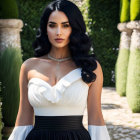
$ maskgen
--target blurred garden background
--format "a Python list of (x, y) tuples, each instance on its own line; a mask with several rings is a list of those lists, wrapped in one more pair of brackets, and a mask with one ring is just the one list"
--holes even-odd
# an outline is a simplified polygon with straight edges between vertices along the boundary
[[(79, 7), (83, 15), (87, 29), (87, 34), (92, 38), (92, 48), (102, 67), (104, 78), (102, 98), (102, 108), (104, 117), (112, 140), (136, 140), (140, 139), (140, 0), (112, 0), (108, 1), (100, 0), (70, 0), (73, 2)], [(29, 0), (0, 0), (0, 76), (0, 140), (7, 140), (14, 126), (18, 110), (19, 102), (19, 73), (21, 65), (25, 60), (33, 56), (33, 52), (32, 43), (35, 39), (37, 31), (39, 27), (40, 18), (44, 9), (48, 3), (53, 0), (35, 0), (37, 1)], [(85, 121), (85, 127), (87, 127), (87, 122)], [(85, 119), (87, 115), (85, 111)]]

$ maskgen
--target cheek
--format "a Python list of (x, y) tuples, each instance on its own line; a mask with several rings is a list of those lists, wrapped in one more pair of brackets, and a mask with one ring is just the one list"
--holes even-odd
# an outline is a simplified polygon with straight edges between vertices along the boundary
[(67, 30), (65, 33), (65, 35), (68, 39), (69, 38), (71, 34), (71, 30)]
[(50, 31), (48, 31), (48, 38), (52, 44), (53, 40), (54, 41), (55, 36), (54, 32)]
[(47, 32), (48, 36), (52, 36), (54, 33), (54, 32), (51, 28), (47, 27)]
[(51, 43), (53, 42), (54, 35), (52, 31), (48, 30), (47, 33), (48, 38)]
[(48, 28), (47, 33), (50, 37), (51, 36), (54, 34), (54, 31), (49, 29)]

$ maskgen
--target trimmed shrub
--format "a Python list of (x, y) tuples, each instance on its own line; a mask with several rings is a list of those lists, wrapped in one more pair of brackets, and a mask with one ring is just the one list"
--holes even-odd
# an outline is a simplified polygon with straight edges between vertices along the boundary
[[(2, 121), (2, 117), (1, 106), (2, 105), (1, 98), (0, 99), (0, 140), (2, 140), (2, 131), (4, 124)], [(0, 90), (0, 92), (1, 92), (1, 91)]]
[[(130, 39), (130, 35), (128, 35), (127, 31), (122, 31), (120, 38), (120, 45), (119, 52), (115, 67), (115, 77), (116, 85), (115, 83), (117, 93), (121, 96), (126, 96), (126, 89), (127, 73), (129, 57), (129, 52), (130, 52), (129, 48), (128, 43)], [(121, 0), (120, 3), (120, 21), (121, 23), (129, 21), (130, 19), (130, 0)], [(123, 23), (125, 24), (127, 23)], [(125, 44), (126, 43), (128, 44)]]
[[(138, 28), (140, 25), (138, 21), (136, 20), (140, 20), (140, 0), (131, 0), (131, 20), (135, 20), (134, 22), (130, 22), (130, 26), (129, 27), (134, 30), (133, 31), (131, 38), (130, 56), (129, 60), (128, 71), (127, 86), (126, 90), (127, 100), (129, 105), (131, 109), (134, 113), (140, 113), (140, 32)], [(137, 30), (136, 28), (137, 26)]]
[(116, 69), (115, 73), (116, 81), (116, 89), (117, 93), (121, 96), (126, 96), (126, 90), (127, 74), (128, 66), (129, 56), (130, 50), (128, 49), (122, 48), (124, 49), (120, 49), (118, 56), (118, 60), (117, 58), (115, 69)]
[(120, 21), (121, 23), (124, 22), (130, 21), (130, 0), (120, 0)]
[(19, 89), (19, 76), (20, 68), (22, 63), (22, 59), (21, 50), (20, 48), (8, 47), (2, 52), (2, 53), (0, 57), (0, 68), (1, 66), (0, 76), (2, 84), (2, 93), (1, 91), (2, 99), (2, 107), (3, 121), (5, 126), (14, 126), (17, 115), (19, 104), (19, 96), (20, 98)]
[(16, 0), (0, 0), (0, 18), (3, 19), (17, 19), (18, 17), (18, 9), (17, 5)]
[(130, 52), (130, 57), (129, 61), (128, 70), (127, 86), (126, 90), (128, 103), (130, 107), (134, 113), (139, 112), (140, 114), (140, 49), (136, 49)]
[(131, 0), (130, 8), (130, 12), (131, 18), (130, 16), (131, 20), (131, 21), (136, 20), (140, 20), (140, 0)]

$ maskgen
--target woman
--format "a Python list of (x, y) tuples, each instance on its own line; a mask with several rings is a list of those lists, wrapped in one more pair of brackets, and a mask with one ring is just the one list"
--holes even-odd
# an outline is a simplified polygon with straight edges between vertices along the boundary
[[(22, 64), (20, 72), (20, 102), (19, 109), (14, 129), (8, 140), (108, 140), (110, 139), (103, 117), (101, 110), (101, 93), (103, 82), (103, 75), (101, 67), (94, 54), (89, 54), (91, 46), (91, 42), (89, 38), (86, 34), (86, 27), (81, 12), (75, 4), (67, 0), (56, 0), (49, 4), (44, 11), (40, 21), (40, 27), (37, 34), (36, 39), (33, 45), (35, 52), (35, 57), (27, 60)], [(82, 123), (83, 114), (87, 104), (88, 111), (88, 130), (85, 129)], [(35, 116), (35, 125), (34, 122), (34, 114)]]

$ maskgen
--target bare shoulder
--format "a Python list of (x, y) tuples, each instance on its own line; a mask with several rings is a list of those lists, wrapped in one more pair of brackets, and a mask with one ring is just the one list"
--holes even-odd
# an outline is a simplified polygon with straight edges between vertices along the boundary
[(97, 67), (93, 72), (96, 74), (102, 73), (102, 68), (100, 63), (98, 63), (100, 62), (96, 60), (97, 66)]
[(34, 57), (30, 57), (32, 58), (26, 59), (24, 62), (23, 61), (24, 65), (29, 65), (33, 63), (38, 61), (38, 58)]
[(34, 66), (36, 63), (37, 65), (38, 59), (39, 58), (31, 57), (33, 58), (26, 59), (22, 64), (21, 68), (27, 69), (26, 70), (26, 71), (30, 70), (30, 68)]
[[(103, 82), (103, 73), (101, 65), (99, 62), (99, 61), (96, 60), (97, 66), (97, 68), (93, 71), (96, 75), (96, 79), (95, 82)], [(94, 82), (93, 81), (93, 83), (94, 83)]]
[(89, 87), (95, 86), (97, 83), (102, 83), (103, 81), (103, 73), (101, 65), (99, 62), (99, 61), (96, 60), (97, 66), (95, 70), (93, 70), (93, 73), (96, 74), (96, 80), (93, 82), (91, 82)]

